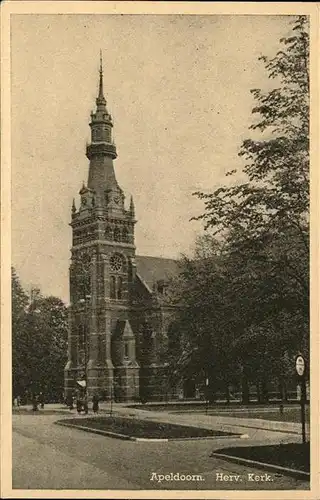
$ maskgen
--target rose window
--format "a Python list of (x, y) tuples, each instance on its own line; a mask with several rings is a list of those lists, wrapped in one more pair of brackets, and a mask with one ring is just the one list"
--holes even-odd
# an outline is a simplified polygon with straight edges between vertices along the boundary
[(112, 271), (120, 272), (122, 270), (123, 264), (123, 260), (121, 256), (117, 254), (114, 254), (110, 259), (110, 266)]

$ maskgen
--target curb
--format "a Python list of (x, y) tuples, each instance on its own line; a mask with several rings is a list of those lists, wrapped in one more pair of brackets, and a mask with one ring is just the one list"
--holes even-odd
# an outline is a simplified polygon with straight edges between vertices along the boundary
[(236, 438), (240, 439), (244, 439), (249, 438), (249, 434), (243, 434), (235, 433), (232, 435), (226, 435), (218, 436), (220, 435), (215, 436), (197, 437), (176, 438), (168, 438), (169, 441), (181, 441), (200, 440), (206, 439), (208, 440), (227, 439), (236, 439)]
[(247, 438), (250, 437), (246, 434), (236, 434), (232, 436), (213, 436), (181, 438), (138, 438), (131, 436), (125, 435), (120, 433), (116, 433), (87, 427), (76, 424), (69, 423), (62, 421), (58, 421), (54, 424), (69, 427), (70, 427), (100, 435), (126, 440), (134, 441), (139, 442), (159, 442), (180, 441), (203, 440), (205, 439), (210, 440), (232, 438)]
[(230, 461), (239, 464), (244, 465), (248, 465), (272, 471), (286, 474), (298, 479), (305, 479), (310, 480), (310, 473), (298, 470), (288, 468), (277, 465), (270, 464), (247, 459), (230, 455), (219, 453), (213, 452), (209, 457), (221, 458), (224, 460)]
[(59, 422), (55, 422), (56, 425), (60, 425), (62, 426), (75, 428), (81, 430), (92, 433), (101, 435), (105, 435), (105, 436), (117, 438), (125, 440), (136, 440), (133, 437), (118, 433), (116, 433), (109, 431), (105, 431), (97, 429), (90, 428), (83, 426), (69, 423), (71, 424), (57, 421)]
[[(263, 424), (258, 421), (262, 419), (256, 419), (257, 422), (251, 422), (245, 425), (242, 423), (234, 423), (228, 422), (223, 424), (227, 427), (238, 427), (248, 429), (253, 429), (290, 434), (301, 434), (301, 429), (296, 429), (292, 428), (292, 422), (280, 422), (274, 421), (262, 420)], [(138, 418), (145, 419), (162, 423), (170, 423), (180, 425), (196, 426), (189, 423), (182, 422), (177, 423), (169, 418), (164, 421), (159, 421), (156, 415), (148, 415), (148, 410), (138, 410), (138, 413), (128, 415), (124, 412), (120, 411), (118, 416), (123, 416), (126, 418)], [(200, 427), (203, 428), (210, 428), (207, 424), (203, 424), (207, 427)], [(140, 414), (139, 411), (143, 411), (145, 413)]]
[(235, 424), (235, 427), (242, 427), (250, 429), (256, 429), (268, 431), (272, 432), (276, 432), (292, 434), (301, 434), (301, 430), (284, 429), (274, 428), (266, 426), (265, 427), (261, 426), (247, 425), (239, 424)]

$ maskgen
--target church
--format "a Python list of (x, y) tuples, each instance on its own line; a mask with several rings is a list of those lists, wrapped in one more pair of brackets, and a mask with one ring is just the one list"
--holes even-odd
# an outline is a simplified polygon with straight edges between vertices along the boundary
[(161, 354), (168, 341), (168, 332), (174, 319), (175, 308), (164, 302), (165, 287), (170, 278), (179, 272), (176, 260), (136, 255), (134, 231), (136, 221), (133, 197), (126, 209), (124, 193), (117, 181), (113, 162), (118, 157), (112, 134), (113, 124), (104, 95), (102, 62), (100, 58), (99, 88), (95, 112), (91, 113), (90, 127), (91, 131), (91, 141), (86, 147), (86, 155), (89, 161), (88, 185), (83, 184), (80, 193), (80, 207), (73, 201), (71, 213), (72, 243), (69, 273), (70, 293), (68, 359), (65, 369), (65, 396), (73, 394), (79, 382), (85, 386), (89, 397), (96, 393), (103, 399), (113, 398), (117, 401), (160, 400), (168, 397), (168, 387), (166, 383), (165, 368)]

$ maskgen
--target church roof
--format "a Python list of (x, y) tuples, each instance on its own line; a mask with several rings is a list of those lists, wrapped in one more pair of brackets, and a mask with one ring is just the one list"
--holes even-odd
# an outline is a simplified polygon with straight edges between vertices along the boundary
[(177, 260), (159, 257), (139, 256), (135, 257), (136, 262), (136, 266), (137, 272), (148, 286), (152, 289), (153, 284), (159, 281), (168, 281), (170, 277), (179, 274), (179, 265)]

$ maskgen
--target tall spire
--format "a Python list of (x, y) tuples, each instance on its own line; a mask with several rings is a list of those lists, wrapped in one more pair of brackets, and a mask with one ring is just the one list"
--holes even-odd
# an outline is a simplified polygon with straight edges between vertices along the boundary
[(103, 92), (103, 78), (102, 59), (102, 52), (100, 48), (100, 59), (99, 78), (99, 92), (98, 97), (96, 100), (96, 102), (97, 106), (102, 105), (106, 106), (106, 101)]

